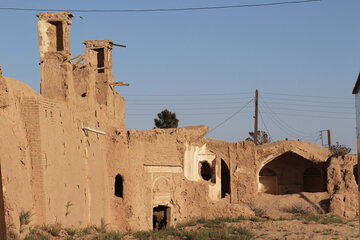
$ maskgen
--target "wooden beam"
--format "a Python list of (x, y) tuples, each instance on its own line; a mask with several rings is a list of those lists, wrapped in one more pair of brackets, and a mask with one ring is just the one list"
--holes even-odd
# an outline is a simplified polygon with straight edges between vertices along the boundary
[(131, 84), (125, 83), (122, 81), (118, 81), (116, 82), (110, 83), (110, 85), (115, 86), (128, 86)]

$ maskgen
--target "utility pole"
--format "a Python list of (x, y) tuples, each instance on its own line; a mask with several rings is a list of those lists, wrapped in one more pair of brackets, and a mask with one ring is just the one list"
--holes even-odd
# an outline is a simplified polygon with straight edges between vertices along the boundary
[(332, 145), (331, 144), (331, 140), (330, 129), (327, 130), (328, 139), (328, 143), (329, 149), (330, 149)]
[[(320, 130), (320, 134), (322, 146), (324, 147), (328, 146), (326, 147), (331, 148), (332, 144), (331, 146), (331, 138), (330, 129), (326, 129), (328, 130)], [(324, 145), (323, 132), (327, 132), (328, 142), (327, 146), (325, 143)]]
[(257, 142), (258, 136), (258, 89), (256, 89), (255, 96), (255, 118), (254, 116), (255, 120), (254, 133), (254, 142), (256, 146), (258, 142), (258, 140)]

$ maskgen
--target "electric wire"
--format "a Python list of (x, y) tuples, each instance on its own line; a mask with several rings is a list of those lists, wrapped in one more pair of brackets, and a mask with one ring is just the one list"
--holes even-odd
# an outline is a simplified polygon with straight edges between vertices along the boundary
[[(269, 105), (268, 106), (262, 97), (261, 105), (264, 109), (264, 106), (273, 116), (273, 118), (269, 118), (272, 120), (276, 122), (278, 124), (276, 124), (279, 128), (283, 128), (287, 130), (284, 131), (287, 131), (289, 135), (296, 136), (300, 136), (303, 138), (307, 138), (315, 136), (313, 132), (307, 132), (301, 131), (292, 127), (288, 124), (280, 119), (275, 112), (271, 109)], [(283, 127), (280, 127), (281, 126)], [(289, 134), (290, 133), (292, 134)]]
[(318, 2), (322, 0), (301, 0), (297, 1), (274, 2), (270, 3), (249, 4), (233, 5), (221, 6), (199, 7), (172, 8), (165, 8), (143, 9), (55, 9), (33, 8), (26, 8), (4, 7), (0, 8), (1, 11), (20, 11), (51, 12), (68, 11), (72, 12), (85, 13), (130, 13), (153, 12), (164, 12), (187, 11), (211, 10), (219, 9), (242, 8), (256, 7), (275, 6), (293, 4), (300, 4)]
[(262, 94), (269, 95), (278, 95), (276, 96), (280, 95), (284, 96), (299, 97), (316, 98), (322, 98), (339, 99), (354, 99), (350, 97), (337, 97), (323, 96), (307, 95), (291, 94), (278, 93), (268, 92), (262, 92)]
[(263, 118), (261, 111), (259, 109), (259, 114), (261, 118), (263, 124), (269, 137), (269, 138), (271, 142), (272, 136), (271, 138), (270, 132), (267, 127)]
[(286, 98), (270, 97), (265, 97), (268, 99), (272, 99), (284, 101), (298, 102), (315, 103), (320, 103), (333, 104), (337, 104), (337, 105), (341, 104), (348, 105), (353, 104), (353, 102), (343, 102), (335, 101), (337, 102), (327, 101), (318, 101), (303, 99), (298, 99)]
[(304, 104), (290, 103), (278, 101), (278, 102), (271, 101), (267, 101), (267, 103), (272, 104), (279, 104), (284, 105), (295, 106), (312, 107), (327, 108), (331, 108), (336, 109), (336, 107), (343, 109), (354, 109), (353, 105), (352, 107), (348, 106), (350, 107), (342, 106), (335, 106), (337, 107), (333, 106), (320, 105)]
[(212, 132), (222, 125), (235, 116), (250, 104), (253, 100), (252, 98), (251, 100), (237, 111), (234, 113), (229, 117), (224, 120), (209, 131), (209, 133)]
[(313, 133), (305, 132), (298, 130), (292, 127), (285, 122), (284, 122), (281, 120), (267, 103), (261, 95), (261, 105), (266, 107), (271, 113), (275, 114), (275, 117), (280, 123), (282, 125), (294, 132), (296, 132), (300, 135), (306, 136), (313, 135)]

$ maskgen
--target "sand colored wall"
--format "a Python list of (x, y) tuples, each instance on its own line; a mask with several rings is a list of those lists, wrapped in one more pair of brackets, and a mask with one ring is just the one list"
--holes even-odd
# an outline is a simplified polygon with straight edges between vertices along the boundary
[[(284, 166), (294, 169), (297, 174), (312, 164), (322, 164), (327, 178), (327, 192), (331, 195), (329, 209), (345, 216), (356, 214), (352, 199), (356, 185), (352, 175), (353, 157), (336, 158), (333, 162), (328, 150), (315, 144), (297, 141), (283, 141), (257, 146), (248, 141), (232, 143), (204, 138), (209, 128), (203, 125), (173, 129), (156, 129), (144, 131), (127, 130), (125, 124), (125, 99), (115, 90), (112, 69), (112, 42), (108, 40), (85, 41), (85, 54), (77, 60), (72, 59), (69, 38), (72, 14), (68, 13), (39, 13), (39, 35), (41, 66), (41, 95), (19, 81), (0, 75), (0, 119), (1, 123), (0, 152), (3, 198), (5, 209), (1, 217), (5, 215), (6, 223), (16, 231), (20, 230), (19, 215), (23, 212), (32, 211), (31, 225), (59, 223), (66, 227), (82, 227), (93, 224), (98, 225), (104, 220), (113, 229), (130, 231), (153, 229), (154, 207), (167, 208), (169, 226), (198, 217), (206, 217), (254, 215), (249, 206), (259, 197), (259, 173), (264, 166), (272, 166), (275, 171), (285, 171)], [(53, 21), (62, 23), (63, 50), (58, 49), (59, 31), (54, 28)], [(298, 159), (283, 159), (289, 151), (306, 160), (308, 165), (298, 164)], [(210, 169), (208, 180), (202, 174), (202, 166), (206, 162)], [(120, 187), (114, 183), (117, 177), (121, 179), (121, 194), (114, 194)], [(99, 64), (99, 52), (103, 51), (104, 62)], [(293, 179), (284, 179), (285, 185)], [(285, 193), (286, 189), (278, 192)]]

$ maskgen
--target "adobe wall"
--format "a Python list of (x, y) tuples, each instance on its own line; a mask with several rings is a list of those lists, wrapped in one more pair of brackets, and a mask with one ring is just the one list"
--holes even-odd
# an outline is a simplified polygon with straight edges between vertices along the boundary
[[(262, 177), (266, 177), (284, 189), (274, 194), (304, 191), (304, 171), (312, 167), (321, 169), (327, 181), (326, 189), (329, 196), (329, 210), (345, 216), (356, 214), (354, 192), (356, 185), (352, 171), (355, 157), (331, 158), (328, 150), (315, 144), (297, 141), (283, 141), (257, 146), (248, 141), (232, 143), (204, 138), (209, 129), (205, 126), (196, 126), (173, 129), (158, 129), (143, 131), (127, 130), (125, 126), (125, 100), (114, 88), (122, 83), (114, 82), (112, 71), (112, 50), (114, 43), (109, 40), (89, 40), (84, 42), (86, 47), (84, 56), (76, 57), (71, 56), (69, 35), (72, 14), (67, 12), (39, 14), (39, 35), (41, 67), (41, 95), (17, 80), (0, 76), (0, 119), (1, 123), (0, 156), (3, 195), (0, 199), (0, 225), (1, 221), (1, 199), (4, 203), (6, 223), (16, 231), (20, 230), (19, 216), (26, 211), (32, 212), (31, 225), (61, 223), (64, 227), (98, 225), (103, 221), (115, 229), (128, 231), (152, 229), (157, 208), (166, 209), (168, 226), (199, 217), (206, 217), (254, 215), (249, 206), (257, 200), (264, 191)], [(288, 169), (297, 171), (297, 182), (290, 185), (291, 178), (283, 178)], [(266, 167), (273, 168), (276, 176), (260, 176), (260, 171)]]

